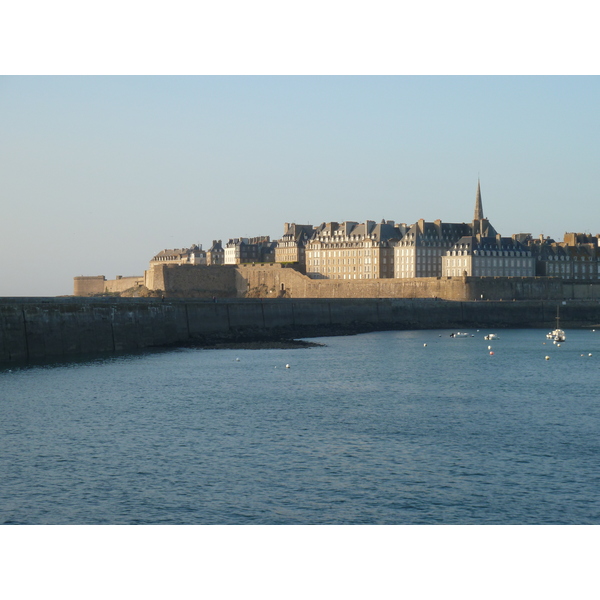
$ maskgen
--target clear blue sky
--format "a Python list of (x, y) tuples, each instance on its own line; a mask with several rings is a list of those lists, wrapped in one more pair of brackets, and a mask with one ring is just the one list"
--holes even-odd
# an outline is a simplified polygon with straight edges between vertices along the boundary
[(600, 183), (600, 78), (568, 76), (338, 76), (281, 76), (0, 77), (0, 246), (3, 257), (0, 296), (72, 294), (72, 278), (77, 275), (142, 275), (153, 255), (163, 249), (243, 236), (270, 235), (274, 240), (282, 234), (284, 222), (311, 223), (390, 219), (411, 224), (418, 219), (468, 222), (472, 219), (477, 181), (480, 177), (485, 215), (502, 235), (524, 232), (562, 238), (565, 231), (600, 233), (598, 206)]

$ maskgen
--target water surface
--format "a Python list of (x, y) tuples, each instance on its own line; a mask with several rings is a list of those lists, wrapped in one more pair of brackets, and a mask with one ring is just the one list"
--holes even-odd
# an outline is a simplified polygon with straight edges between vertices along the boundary
[(328, 346), (293, 350), (179, 350), (0, 371), (0, 523), (26, 524), (588, 524), (600, 522), (600, 400), (598, 396), (600, 332), (567, 331), (567, 341), (558, 348), (539, 330), (496, 330), (500, 340), (484, 341), (485, 331), (468, 330), (470, 338), (450, 339), (450, 331), (386, 332), (317, 339)]

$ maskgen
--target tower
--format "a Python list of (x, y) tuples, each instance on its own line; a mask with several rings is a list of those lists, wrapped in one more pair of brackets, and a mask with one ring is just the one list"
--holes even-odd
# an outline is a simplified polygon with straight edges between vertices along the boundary
[(484, 216), (481, 196), (480, 183), (479, 178), (478, 180), (474, 217), (472, 228), (472, 235), (477, 235), (481, 237), (495, 237), (498, 233)]
[(477, 188), (475, 208), (474, 215), (474, 221), (480, 221), (484, 219), (480, 187), (480, 182), (478, 178), (478, 184)]

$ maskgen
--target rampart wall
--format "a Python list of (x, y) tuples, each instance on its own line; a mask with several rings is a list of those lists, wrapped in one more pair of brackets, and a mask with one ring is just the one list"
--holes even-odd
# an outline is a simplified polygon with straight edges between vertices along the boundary
[(129, 289), (144, 285), (145, 280), (144, 276), (120, 277), (120, 276), (113, 280), (109, 280), (105, 282), (105, 287), (107, 292), (112, 293), (120, 293), (125, 291)]
[(191, 298), (236, 298), (239, 275), (235, 265), (214, 266), (200, 265), (161, 265), (153, 265), (151, 269), (145, 272), (145, 284), (148, 289), (164, 291), (166, 296), (170, 294), (181, 294)]
[(543, 277), (442, 277), (403, 279), (339, 280), (330, 279), (312, 279), (290, 268), (283, 268), (279, 265), (239, 265), (238, 270), (246, 285), (249, 295), (259, 297), (276, 297), (282, 295), (293, 298), (435, 298), (458, 301), (491, 300), (523, 300), (546, 299), (550, 300), (573, 299), (600, 299), (600, 283), (591, 284), (572, 281), (566, 282), (558, 278)]
[(105, 276), (79, 276), (74, 278), (74, 296), (87, 296), (104, 293), (106, 280)]
[[(217, 341), (261, 340), (356, 333), (366, 331), (401, 329), (511, 327), (553, 327), (557, 302), (534, 301), (516, 302), (464, 302), (435, 300), (387, 298), (375, 299), (273, 299), (172, 300), (129, 298), (0, 298), (0, 362), (6, 363), (54, 358), (63, 358), (109, 352), (126, 352), (152, 347), (191, 344), (205, 344)], [(561, 306), (561, 323), (566, 328), (600, 325), (600, 302), (573, 301)]]
[(600, 300), (600, 282), (589, 282), (548, 277), (450, 277), (398, 279), (346, 280), (312, 279), (294, 269), (276, 263), (217, 266), (195, 265), (155, 265), (145, 273), (144, 278), (124, 278), (107, 281), (102, 277), (76, 277), (74, 284), (75, 296), (83, 296), (108, 292), (119, 292), (143, 284), (150, 290), (161, 291), (168, 297), (207, 298), (324, 298), (434, 298), (456, 301), (493, 300), (532, 300), (536, 299), (557, 300), (567, 299), (580, 300)]
[(144, 285), (145, 281), (144, 276), (138, 276), (124, 277), (118, 276), (113, 280), (106, 280), (105, 276), (80, 276), (74, 278), (74, 296), (89, 296), (106, 293), (120, 293), (134, 287)]

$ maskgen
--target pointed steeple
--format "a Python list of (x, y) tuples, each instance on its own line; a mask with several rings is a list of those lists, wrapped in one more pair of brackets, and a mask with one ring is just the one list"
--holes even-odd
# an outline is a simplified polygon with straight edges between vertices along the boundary
[(483, 212), (482, 201), (481, 199), (480, 182), (478, 178), (478, 184), (477, 188), (476, 201), (474, 215), (474, 221), (479, 221), (484, 219)]

